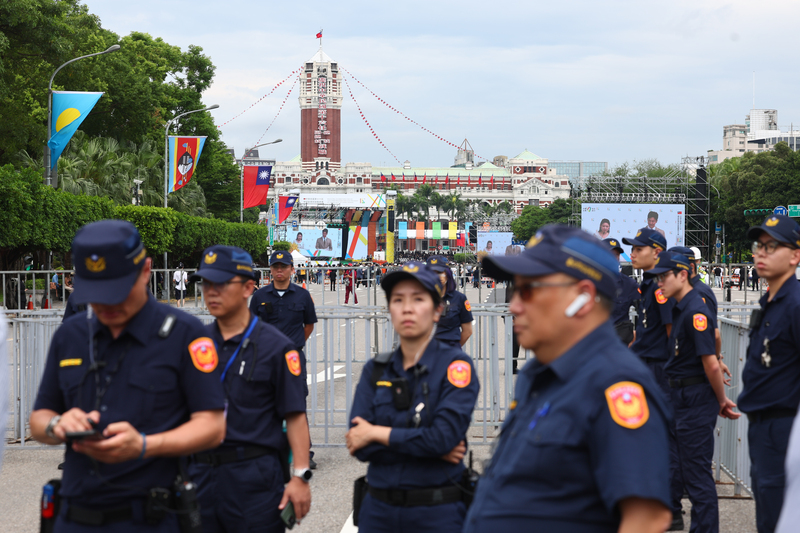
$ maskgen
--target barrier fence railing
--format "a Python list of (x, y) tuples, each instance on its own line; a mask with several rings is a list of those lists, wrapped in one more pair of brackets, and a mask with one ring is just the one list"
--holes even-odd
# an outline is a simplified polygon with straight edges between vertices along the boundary
[[(334, 306), (317, 307), (318, 322), (306, 345), (309, 394), (307, 409), (314, 446), (343, 446), (355, 389), (364, 363), (378, 353), (390, 350), (396, 345), (396, 337), (387, 310), (381, 306)], [(472, 357), (481, 388), (468, 435), (468, 442), (473, 445), (492, 444), (513, 396), (512, 321), (506, 304), (473, 305), (474, 333), (464, 346), (464, 351)], [(58, 311), (33, 311), (25, 315), (9, 314), (11, 395), (11, 411), (5, 438), (24, 447), (39, 448), (30, 439), (28, 421), (38, 389), (51, 339), (62, 320)], [(734, 494), (751, 493), (749, 452), (747, 442), (747, 420), (744, 416), (735, 421), (718, 419), (714, 460), (717, 480), (723, 471), (735, 481)], [(747, 348), (749, 328), (744, 320), (719, 317), (723, 346), (723, 356), (733, 375), (732, 386), (726, 388), (727, 395), (735, 401), (741, 391), (741, 378)], [(190, 309), (206, 324), (214, 318), (198, 309)], [(519, 367), (532, 355), (522, 350)]]

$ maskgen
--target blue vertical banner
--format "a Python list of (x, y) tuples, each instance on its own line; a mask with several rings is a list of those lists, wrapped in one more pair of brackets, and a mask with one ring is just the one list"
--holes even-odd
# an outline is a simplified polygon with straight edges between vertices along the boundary
[(398, 238), (401, 239), (407, 239), (407, 222), (405, 221), (400, 221), (398, 224)]
[(52, 97), (51, 125), (50, 138), (47, 144), (51, 152), (51, 168), (55, 168), (58, 159), (80, 125), (85, 119), (103, 94), (102, 92), (86, 92), (54, 91)]

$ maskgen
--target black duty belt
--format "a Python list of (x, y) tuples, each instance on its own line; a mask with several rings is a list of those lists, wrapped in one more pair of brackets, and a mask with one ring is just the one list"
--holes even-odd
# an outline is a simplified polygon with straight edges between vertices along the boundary
[(462, 489), (456, 486), (447, 486), (441, 487), (409, 490), (391, 489), (380, 489), (370, 486), (368, 488), (369, 495), (378, 500), (391, 505), (404, 507), (415, 506), (427, 506), (451, 503), (462, 501)]
[(257, 446), (246, 446), (226, 450), (200, 453), (193, 455), (193, 460), (198, 463), (207, 464), (214, 466), (218, 466), (229, 463), (247, 460), (257, 458), (269, 454), (278, 454), (274, 449)]
[(770, 409), (766, 409), (747, 414), (747, 416), (750, 423), (772, 419), (792, 417), (795, 417), (797, 413), (797, 409), (781, 408), (774, 408)]
[(101, 510), (89, 509), (73, 505), (68, 505), (67, 516), (68, 520), (82, 525), (101, 526), (116, 522), (130, 521), (134, 515), (130, 505)]
[(649, 364), (650, 363), (665, 363), (666, 361), (665, 359), (661, 359), (648, 357), (642, 357), (642, 359), (645, 363)]
[(702, 383), (706, 382), (706, 375), (700, 375), (687, 378), (679, 379), (669, 379), (668, 381), (670, 388), (681, 388)]

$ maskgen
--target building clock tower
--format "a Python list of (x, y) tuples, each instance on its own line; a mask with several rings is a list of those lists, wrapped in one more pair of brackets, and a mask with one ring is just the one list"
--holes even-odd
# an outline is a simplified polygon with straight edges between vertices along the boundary
[(301, 155), (303, 171), (330, 171), (331, 175), (341, 168), (341, 116), (342, 94), (341, 79), (337, 63), (332, 61), (320, 47), (317, 53), (306, 62), (301, 76), (299, 101), (301, 110)]

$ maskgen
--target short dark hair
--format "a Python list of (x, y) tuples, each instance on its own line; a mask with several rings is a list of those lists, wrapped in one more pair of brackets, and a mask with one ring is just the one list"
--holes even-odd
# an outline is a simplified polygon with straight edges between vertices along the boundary
[(655, 211), (650, 211), (648, 214), (647, 218), (649, 219), (651, 218), (655, 218), (657, 221), (659, 217), (659, 216), (657, 212)]
[(323, 234), (328, 232), (328, 229), (326, 228), (325, 227), (322, 231)]

